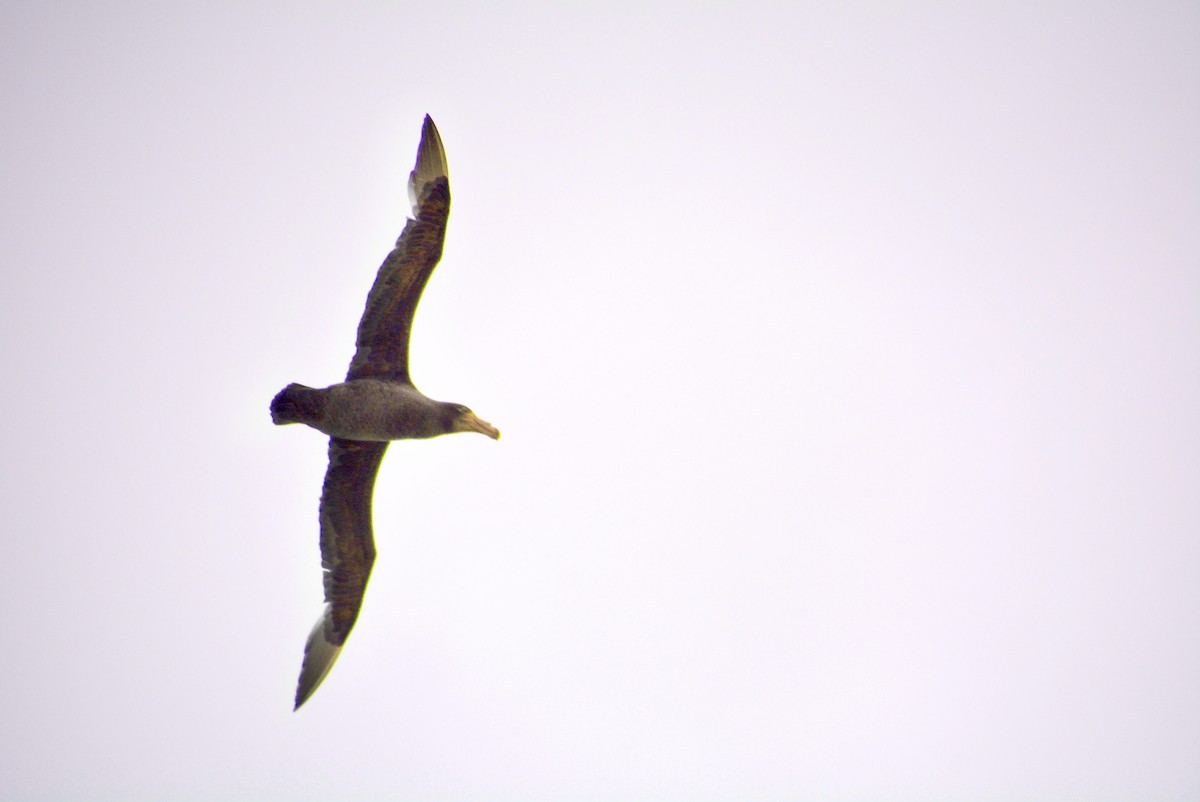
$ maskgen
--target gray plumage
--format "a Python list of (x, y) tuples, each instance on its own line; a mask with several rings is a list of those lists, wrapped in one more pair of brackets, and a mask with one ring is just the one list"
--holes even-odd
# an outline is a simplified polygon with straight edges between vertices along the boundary
[(345, 381), (322, 389), (292, 383), (279, 392), (270, 404), (274, 424), (303, 423), (330, 436), (329, 459), (319, 510), (326, 610), (308, 637), (295, 700), (296, 709), (307, 700), (329, 673), (357, 619), (375, 556), (371, 516), (371, 498), (378, 469), (390, 440), (422, 438), (472, 430), (498, 440), (500, 432), (461, 404), (430, 400), (414, 387), (408, 374), (408, 348), (413, 316), (423, 288), (441, 256), (450, 199), (446, 161), (441, 139), (431, 119), (426, 115), (415, 166), (408, 183), (413, 215), (377, 274), (358, 328), (355, 352)]
[(283, 389), (271, 403), (272, 418), (276, 424), (303, 423), (333, 437), (363, 441), (388, 441), (400, 439), (422, 439), (459, 431), (479, 431), (490, 434), (466, 407), (455, 403), (435, 401), (426, 397), (409, 383), (369, 378), (352, 380), (319, 390), (294, 383)]

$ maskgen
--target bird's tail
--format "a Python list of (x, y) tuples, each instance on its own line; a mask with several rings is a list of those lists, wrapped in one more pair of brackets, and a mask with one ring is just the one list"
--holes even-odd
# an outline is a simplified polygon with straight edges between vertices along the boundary
[(279, 392), (272, 400), (270, 410), (273, 422), (277, 425), (283, 425), (295, 423), (309, 423), (322, 419), (324, 408), (324, 391), (312, 388), (293, 382)]

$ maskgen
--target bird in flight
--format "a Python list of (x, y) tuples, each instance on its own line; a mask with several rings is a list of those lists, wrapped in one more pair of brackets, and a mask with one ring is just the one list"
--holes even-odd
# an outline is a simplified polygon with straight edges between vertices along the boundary
[(377, 471), (390, 440), (433, 437), (454, 432), (477, 432), (499, 440), (500, 432), (461, 404), (430, 400), (414, 386), (409, 375), (408, 358), (411, 324), (420, 296), (442, 253), (450, 200), (446, 158), (441, 138), (430, 116), (425, 116), (416, 161), (407, 186), (413, 211), (395, 245), (379, 269), (358, 328), (356, 347), (345, 381), (319, 390), (292, 382), (275, 396), (269, 408), (275, 425), (302, 423), (329, 435), (329, 460), (319, 506), (320, 536), (326, 607), (307, 640), (293, 709), (299, 709), (328, 675), (356, 621), (375, 557), (371, 505)]

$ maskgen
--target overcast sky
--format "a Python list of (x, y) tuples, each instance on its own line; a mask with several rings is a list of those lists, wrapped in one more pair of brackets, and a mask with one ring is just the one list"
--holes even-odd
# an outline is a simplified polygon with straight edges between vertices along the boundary
[[(447, 2), (350, 4), (6, 3), (0, 10), (0, 343), (4, 583), (0, 583), (0, 798), (18, 800), (967, 800), (1200, 799), (1200, 6), (1187, 2), (816, 3), (521, 5)], [(272, 427), (266, 406), (285, 383), (331, 384), (344, 376), (366, 294), (408, 211), (405, 186), (425, 112), (440, 126), (454, 195), (445, 254), (416, 315), (412, 362), (416, 384), (433, 398), (466, 403), (504, 432), (500, 442), (464, 435), (391, 446), (375, 490), (376, 569), (354, 634), (326, 683), (298, 714), (291, 707), (304, 641), (322, 606), (317, 511), (327, 440), (312, 429)]]

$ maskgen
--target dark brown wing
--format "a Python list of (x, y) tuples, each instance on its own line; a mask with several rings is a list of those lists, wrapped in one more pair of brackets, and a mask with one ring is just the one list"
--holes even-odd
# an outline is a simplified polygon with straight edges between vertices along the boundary
[(369, 377), (383, 378), (411, 383), (408, 370), (408, 352), (412, 320), (423, 289), (441, 256), (450, 203), (446, 158), (440, 137), (430, 117), (426, 115), (415, 167), (410, 175), (409, 188), (413, 219), (408, 221), (394, 248), (379, 269), (358, 328), (355, 353), (347, 375), (347, 380)]
[(356, 621), (376, 554), (373, 537), (371, 505), (375, 477), (388, 444), (384, 442), (368, 442), (330, 438), (329, 461), (320, 503), (320, 540), (324, 578), (326, 609), (311, 633), (307, 642), (295, 700), (297, 709), (317, 688), (331, 669)]

